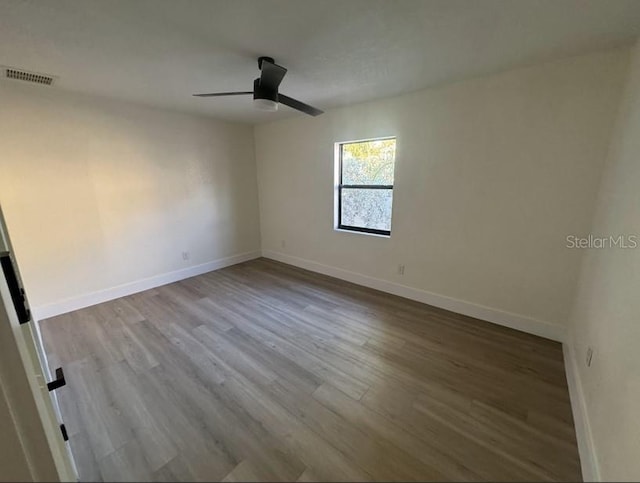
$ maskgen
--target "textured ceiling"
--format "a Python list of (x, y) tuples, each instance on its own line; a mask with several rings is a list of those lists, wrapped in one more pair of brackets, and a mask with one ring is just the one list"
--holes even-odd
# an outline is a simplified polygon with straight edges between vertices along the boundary
[(312, 1), (290, 0), (84, 0), (28, 1), (0, 0), (0, 64), (60, 76), (54, 88), (105, 96), (243, 122), (260, 122), (299, 114), (283, 105), (277, 114), (253, 110), (250, 96), (212, 99), (192, 98), (191, 93), (252, 89), (252, 80), (258, 76), (256, 57), (267, 54), (289, 69), (280, 91), (323, 109), (406, 92), (533, 62), (615, 46), (628, 41), (640, 33), (640, 1), (636, 0), (322, 0)]

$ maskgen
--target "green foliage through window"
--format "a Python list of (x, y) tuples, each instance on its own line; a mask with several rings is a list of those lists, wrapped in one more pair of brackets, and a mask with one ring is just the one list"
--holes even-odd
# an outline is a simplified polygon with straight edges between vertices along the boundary
[(374, 140), (340, 144), (339, 218), (338, 223), (339, 228), (365, 232), (390, 235), (391, 223), (396, 143), (396, 139), (380, 139)]
[(346, 143), (341, 145), (342, 151), (342, 184), (372, 184), (393, 185), (394, 167), (396, 143), (395, 139), (386, 139), (351, 143)]

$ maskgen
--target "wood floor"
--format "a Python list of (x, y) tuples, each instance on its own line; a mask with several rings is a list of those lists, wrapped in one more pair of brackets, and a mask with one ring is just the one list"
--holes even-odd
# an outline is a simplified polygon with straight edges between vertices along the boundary
[(432, 480), (581, 480), (581, 474), (560, 344), (264, 259), (259, 259), (44, 321), (42, 331), (51, 367), (64, 366), (68, 385), (57, 391), (81, 481), (151, 480), (297, 481)]

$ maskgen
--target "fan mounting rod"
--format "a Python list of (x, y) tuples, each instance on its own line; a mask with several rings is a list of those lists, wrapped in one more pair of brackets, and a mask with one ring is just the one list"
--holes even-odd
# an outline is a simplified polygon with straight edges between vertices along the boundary
[(262, 65), (263, 61), (265, 61), (272, 64), (275, 64), (275, 62), (273, 58), (266, 56), (260, 56), (258, 59), (258, 66), (260, 70), (262, 69)]

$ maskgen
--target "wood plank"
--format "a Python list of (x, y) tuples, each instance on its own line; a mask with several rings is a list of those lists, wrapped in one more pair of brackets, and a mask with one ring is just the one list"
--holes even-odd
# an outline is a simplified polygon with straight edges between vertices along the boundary
[(70, 438), (82, 481), (377, 481), (453, 480), (486, 481), (581, 480), (580, 467), (560, 344), (265, 259), (258, 259), (43, 321), (41, 330), (52, 370), (62, 364), (69, 384), (57, 392)]

